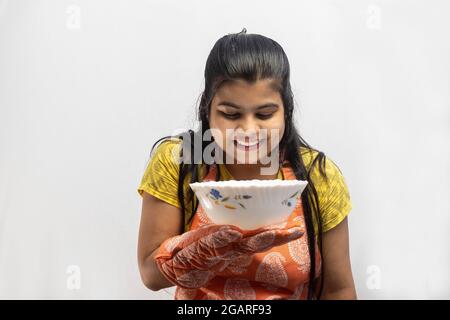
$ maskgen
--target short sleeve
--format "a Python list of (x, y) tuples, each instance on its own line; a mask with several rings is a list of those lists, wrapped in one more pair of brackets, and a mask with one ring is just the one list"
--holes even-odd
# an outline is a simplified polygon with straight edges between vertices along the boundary
[(178, 198), (178, 193), (179, 161), (179, 153), (181, 142), (174, 140), (165, 140), (155, 149), (145, 170), (137, 191), (142, 197), (144, 191), (154, 196), (159, 199), (179, 208), (181, 207)]
[(335, 227), (347, 217), (352, 208), (352, 205), (347, 184), (341, 171), (330, 158), (326, 157), (325, 165), (326, 179), (320, 174), (318, 165), (314, 165), (311, 174), (311, 178), (318, 194), (322, 223), (322, 232), (326, 232)]

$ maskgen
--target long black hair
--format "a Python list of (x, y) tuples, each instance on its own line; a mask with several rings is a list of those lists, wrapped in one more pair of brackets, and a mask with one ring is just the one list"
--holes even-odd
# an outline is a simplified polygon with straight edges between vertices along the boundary
[[(184, 143), (187, 139), (191, 157), (196, 154), (194, 150), (194, 140), (202, 141), (201, 156), (209, 142), (200, 139), (209, 128), (209, 117), (212, 99), (220, 86), (225, 82), (240, 79), (253, 83), (258, 80), (269, 79), (275, 80), (284, 105), (285, 125), (285, 131), (279, 144), (280, 160), (281, 165), (289, 164), (298, 180), (308, 180), (307, 187), (301, 196), (308, 239), (308, 245), (310, 256), (310, 267), (308, 299), (320, 298), (323, 288), (323, 276), (316, 279), (316, 255), (322, 253), (322, 223), (318, 195), (310, 175), (314, 166), (318, 165), (320, 174), (326, 179), (325, 168), (326, 157), (323, 153), (311, 147), (299, 134), (293, 121), (294, 99), (290, 83), (290, 68), (287, 56), (281, 46), (275, 41), (267, 37), (257, 34), (247, 34), (245, 27), (241, 32), (225, 35), (216, 42), (208, 56), (204, 73), (205, 81), (205, 87), (200, 97), (197, 118), (201, 124), (199, 132), (190, 130), (178, 136)], [(185, 189), (185, 184), (199, 181), (203, 178), (198, 165), (202, 160), (193, 158), (195, 161), (186, 162), (182, 161), (179, 165), (178, 196), (183, 214), (185, 223), (190, 223), (198, 206), (198, 202), (193, 191), (189, 188)], [(318, 153), (307, 169), (301, 155), (301, 147)], [(186, 215), (185, 198), (191, 206), (191, 216)], [(165, 136), (154, 143), (152, 150), (161, 141), (175, 136)], [(319, 292), (315, 297), (317, 282), (321, 277)], [(316, 236), (320, 252), (316, 252), (315, 244)], [(205, 164), (206, 171), (205, 176), (209, 172), (210, 164)], [(216, 171), (216, 180), (220, 180), (220, 170)], [(186, 150), (185, 145), (180, 152), (180, 156), (183, 157), (183, 149)], [(318, 235), (315, 230), (314, 221), (318, 227)]]

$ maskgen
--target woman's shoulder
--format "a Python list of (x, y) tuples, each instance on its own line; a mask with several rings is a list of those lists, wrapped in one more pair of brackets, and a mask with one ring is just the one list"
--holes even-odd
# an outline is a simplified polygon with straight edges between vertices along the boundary
[(142, 181), (151, 182), (156, 186), (162, 181), (169, 179), (175, 181), (178, 179), (179, 169), (179, 158), (180, 160), (179, 152), (181, 144), (180, 139), (170, 138), (166, 138), (158, 143), (151, 151), (150, 157), (146, 167)]
[(177, 196), (178, 182), (178, 173), (179, 175), (178, 165), (176, 162), (176, 157), (178, 142), (169, 138), (161, 141), (151, 151), (150, 159), (145, 170), (138, 187), (138, 193), (142, 196), (144, 191), (152, 195), (157, 198), (175, 206), (180, 207)]
[(324, 154), (320, 157), (320, 161), (313, 161), (318, 157), (320, 152), (316, 150), (310, 150), (302, 149), (302, 156), (309, 172), (312, 181), (316, 190), (319, 200), (323, 226), (323, 232), (330, 230), (340, 223), (348, 214), (352, 208), (352, 204), (349, 191), (346, 181), (340, 169), (332, 159)]
[(181, 147), (182, 143), (182, 139), (175, 137), (167, 137), (159, 142), (157, 148), (156, 146), (156, 150), (164, 150), (166, 151), (170, 149)]
[[(331, 178), (337, 178), (339, 179), (342, 174), (339, 168), (333, 160), (327, 155), (320, 151), (313, 149), (305, 147), (300, 147), (300, 153), (306, 168), (310, 173), (311, 177), (319, 182), (323, 182), (327, 181)], [(325, 173), (326, 177), (322, 177), (321, 171)]]
[(307, 168), (311, 165), (312, 162), (319, 153), (317, 150), (302, 146), (299, 148), (300, 154), (300, 155), (302, 158), (304, 163)]
[(156, 148), (152, 151), (151, 158), (156, 159), (165, 163), (169, 165), (179, 164), (180, 155), (180, 151), (182, 144), (182, 140), (178, 138), (166, 138), (160, 142)]

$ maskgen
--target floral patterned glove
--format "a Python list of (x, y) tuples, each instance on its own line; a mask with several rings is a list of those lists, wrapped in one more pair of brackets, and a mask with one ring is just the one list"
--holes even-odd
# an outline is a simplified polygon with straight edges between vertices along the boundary
[(222, 271), (235, 259), (243, 256), (266, 251), (272, 248), (300, 238), (304, 233), (300, 227), (293, 226), (280, 227), (276, 225), (272, 225), (249, 231), (245, 231), (235, 226), (227, 225), (208, 224), (202, 227), (168, 239), (162, 243), (155, 258), (160, 271), (174, 284), (184, 288), (197, 288), (205, 286), (217, 273)]

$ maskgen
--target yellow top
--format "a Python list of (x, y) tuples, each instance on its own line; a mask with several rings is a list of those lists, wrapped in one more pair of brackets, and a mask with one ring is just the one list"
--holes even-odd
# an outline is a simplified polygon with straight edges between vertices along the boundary
[[(179, 208), (181, 208), (177, 193), (179, 173), (179, 152), (182, 145), (180, 140), (175, 138), (171, 140), (166, 140), (156, 147), (145, 170), (137, 191), (142, 196), (144, 191), (159, 199)], [(328, 231), (336, 226), (348, 215), (352, 208), (349, 192), (344, 178), (339, 169), (330, 158), (326, 157), (325, 170), (328, 180), (326, 180), (320, 175), (317, 162), (311, 173), (311, 178), (318, 194), (319, 203), (321, 211), (321, 217), (323, 226), (322, 231), (324, 232)], [(307, 169), (309, 168), (317, 153), (317, 152), (302, 147), (300, 152)], [(187, 211), (185, 218), (185, 226), (184, 230), (188, 231), (190, 227), (189, 219), (192, 214), (191, 204), (185, 198), (185, 207)], [(232, 180), (233, 178), (229, 172), (223, 164), (218, 164), (220, 175), (220, 180)], [(187, 179), (184, 186), (185, 193), (189, 187)], [(280, 169), (277, 178), (284, 179)], [(314, 221), (315, 229), (317, 233), (317, 222)]]

